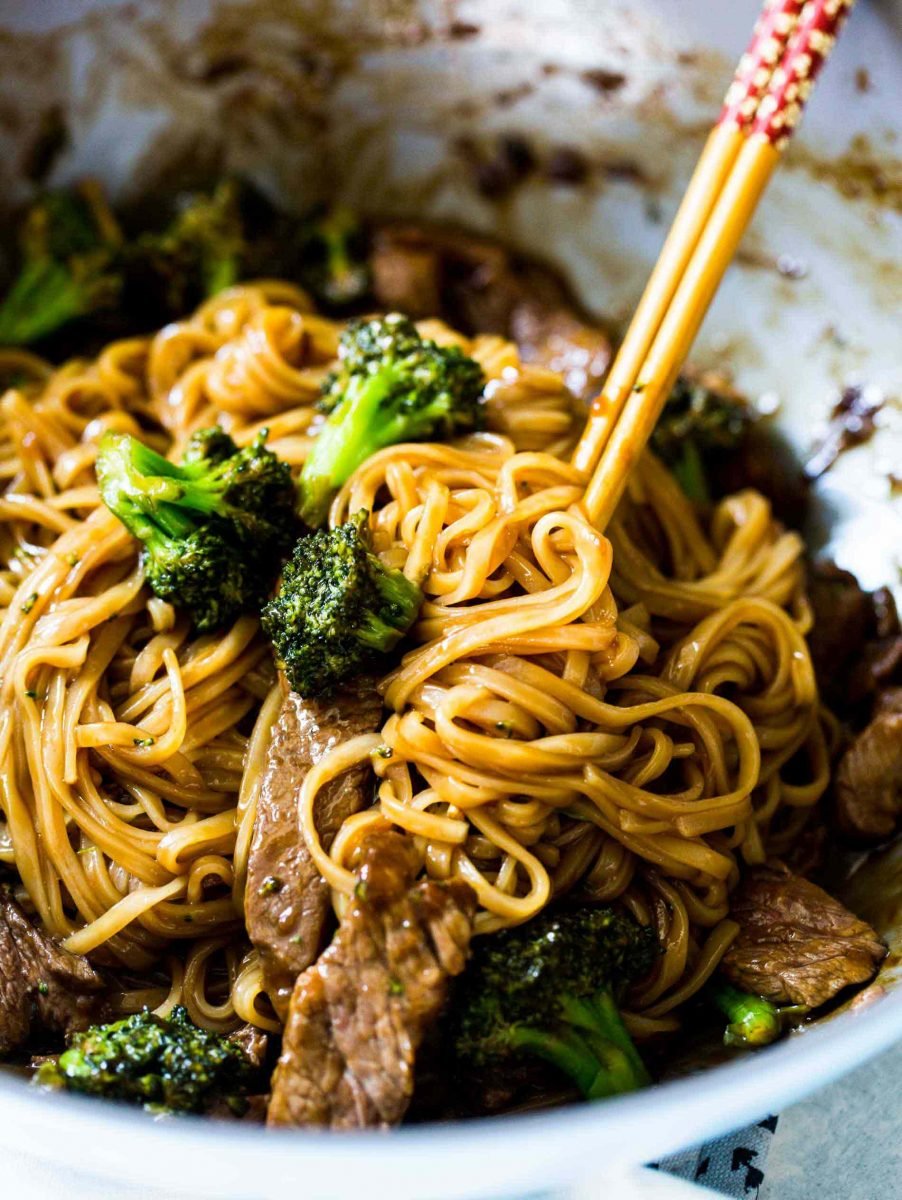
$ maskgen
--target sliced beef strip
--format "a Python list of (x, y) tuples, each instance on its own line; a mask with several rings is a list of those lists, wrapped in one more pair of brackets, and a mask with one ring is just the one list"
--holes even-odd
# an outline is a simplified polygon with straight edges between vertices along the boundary
[(255, 1026), (248, 1023), (244, 1023), (230, 1034), (228, 1039), (239, 1047), (251, 1065), (256, 1068), (262, 1067), (266, 1059), (269, 1046), (269, 1034)]
[(809, 571), (808, 594), (813, 611), (814, 623), (808, 640), (815, 672), (828, 701), (841, 703), (852, 665), (860, 660), (871, 628), (872, 614), (871, 600), (852, 574), (827, 561), (813, 564)]
[(810, 507), (810, 487), (799, 466), (795, 452), (779, 430), (768, 421), (753, 419), (736, 448), (720, 450), (705, 463), (713, 495), (728, 495), (749, 488), (759, 491), (769, 499), (775, 517), (791, 528), (803, 529)]
[(397, 229), (389, 228), (380, 231), (374, 236), (371, 264), (374, 292), (380, 309), (402, 311), (415, 320), (439, 315), (442, 310), (440, 291), (441, 261), (439, 249), (411, 226)]
[(817, 810), (812, 819), (805, 826), (786, 853), (782, 855), (782, 861), (793, 873), (808, 878), (816, 878), (823, 867), (828, 853), (829, 831)]
[(780, 863), (750, 870), (734, 893), (731, 902), (731, 917), (740, 924), (740, 932), (722, 960), (722, 970), (736, 986), (779, 1003), (803, 1004), (816, 1009), (848, 985), (865, 983), (873, 976), (887, 951), (874, 930), (816, 885), (794, 874)]
[(510, 313), (509, 335), (518, 347), (524, 361), (548, 368), (563, 377), (567, 386), (576, 396), (588, 401), (597, 395), (611, 358), (611, 345), (605, 333), (583, 320), (571, 307), (542, 298), (542, 275), (539, 269), (531, 269), (522, 276), (524, 295)]
[(878, 699), (876, 715), (864, 730), (857, 736), (840, 761), (835, 780), (836, 812), (841, 831), (856, 840), (874, 842), (884, 840), (893, 834), (902, 816), (902, 689), (893, 688), (884, 690)]
[(524, 360), (559, 372), (576, 395), (588, 398), (597, 391), (612, 354), (607, 334), (582, 315), (556, 274), (540, 264), (521, 262), (493, 242), (451, 230), (405, 224), (385, 226), (375, 234), (371, 262), (375, 296), (381, 308), (402, 310), (415, 319), (439, 315), (466, 333), (498, 333), (515, 341)]
[(341, 1128), (386, 1127), (397, 1123), (404, 1115), (413, 1093), (415, 1060), (424, 1037), (439, 1016), (445, 1000), (449, 978), (461, 973), (467, 961), (476, 897), (466, 884), (413, 881), (417, 864), (412, 842), (396, 833), (378, 833), (366, 839), (356, 894), (331, 944), (315, 965), (299, 977), (293, 994), (268, 1114), (268, 1124)]
[(815, 563), (809, 571), (808, 592), (814, 615), (814, 624), (808, 640), (820, 688), (829, 706), (859, 727), (867, 721), (872, 705), (882, 689), (902, 683), (902, 632), (892, 595), (886, 588), (870, 593), (864, 591), (852, 574), (827, 561)]
[(83, 1030), (98, 1018), (106, 985), (103, 979), (84, 957), (71, 954), (55, 943), (52, 938), (33, 925), (12, 897), (0, 889), (0, 1055), (7, 1054), (27, 1040), (34, 1026), (65, 1033)]
[[(378, 727), (382, 710), (381, 701), (371, 682), (363, 681), (328, 701), (309, 701), (288, 692), (274, 726), (260, 790), (249, 858), (245, 905), (248, 934), (260, 953), (266, 987), (273, 1005), (284, 1021), (295, 980), (317, 957), (324, 943), (329, 907), (329, 890), (311, 859), (299, 827), (297, 811), (299, 793), (308, 770), (337, 745)], [(368, 771), (359, 767), (342, 775), (323, 790), (317, 802), (316, 822), (327, 848), (345, 818), (364, 807), (367, 800)]]
[(873, 613), (872, 627), (857, 674), (864, 677), (864, 686), (870, 692), (876, 689), (874, 713), (881, 707), (881, 695), (886, 691), (898, 690), (897, 685), (902, 685), (902, 628), (892, 592), (887, 588), (881, 588), (869, 595)]

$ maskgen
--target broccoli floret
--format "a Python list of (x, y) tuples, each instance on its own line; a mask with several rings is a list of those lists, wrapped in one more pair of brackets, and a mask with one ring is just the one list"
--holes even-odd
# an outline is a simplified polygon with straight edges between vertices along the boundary
[(236, 453), (236, 445), (231, 437), (219, 426), (213, 426), (195, 432), (188, 440), (183, 455), (183, 464), (191, 464), (203, 462), (213, 465), (221, 463)]
[(395, 443), (432, 437), (445, 438), (481, 427), (483, 413), (481, 395), (484, 379), (480, 366), (457, 347), (442, 347), (420, 336), (412, 321), (396, 313), (379, 318), (350, 322), (340, 340), (338, 368), (323, 383), (321, 407), (330, 414), (315, 442), (301, 474), (301, 516), (314, 527), (322, 524), (333, 494), (373, 452)]
[(367, 513), (363, 510), (348, 522), (332, 530), (321, 530), (301, 538), (284, 569), (279, 591), (262, 611), (262, 625), (274, 648), (277, 662), (294, 690), (305, 697), (327, 696), (346, 681), (360, 674), (380, 656), (392, 650), (415, 620), (423, 599), (421, 590), (400, 571), (386, 568), (368, 546), (365, 531)]
[(724, 1032), (724, 1044), (730, 1046), (760, 1047), (770, 1044), (781, 1036), (786, 1026), (787, 1018), (808, 1012), (807, 1006), (794, 1005), (777, 1007), (764, 997), (744, 992), (718, 977), (709, 987), (708, 994), (711, 1000), (730, 1021)]
[(0, 344), (21, 345), (38, 341), (75, 319), (113, 308), (120, 295), (123, 281), (119, 258), (122, 234), (97, 185), (85, 183), (69, 191), (52, 191), (39, 199), (26, 213), (20, 234), (21, 262), (19, 273), (0, 306)]
[(660, 950), (653, 932), (611, 908), (581, 908), (543, 914), (524, 925), (487, 938), (479, 944), (465, 975), (457, 1012), (454, 1040), (458, 1061), (467, 1071), (500, 1071), (517, 1058), (534, 1056), (549, 1062), (568, 1075), (588, 1100), (629, 1091), (649, 1083), (649, 1077), (618, 1012), (617, 997), (625, 986), (648, 972)]
[(672, 390), (651, 439), (652, 448), (672, 470), (685, 493), (694, 501), (709, 502), (710, 495), (706, 474), (706, 463), (720, 454), (737, 448), (747, 434), (751, 421), (751, 413), (741, 400), (730, 394), (681, 377)]
[(183, 1007), (176, 1007), (169, 1018), (162, 1018), (146, 1010), (110, 1024), (95, 1026), (70, 1038), (68, 1047), (55, 1062), (44, 1062), (34, 1078), (38, 1084), (142, 1105), (150, 1110), (199, 1113), (222, 1101), (239, 1114), (246, 1106), (245, 1098), (256, 1082), (257, 1072), (236, 1043), (194, 1025)]
[(166, 228), (158, 232), (142, 232), (127, 247), (124, 254), (127, 285), (126, 302), (129, 307), (146, 315), (146, 321), (155, 322), (188, 312), (204, 299), (237, 282), (242, 275), (248, 251), (241, 200), (243, 191), (235, 180), (224, 180), (210, 194), (195, 193), (181, 199), (175, 216)]
[(104, 503), (142, 543), (146, 581), (157, 595), (189, 611), (198, 631), (214, 630), (244, 612), (258, 612), (268, 594), (284, 557), (297, 537), (294, 488), (289, 467), (265, 448), (265, 431), (249, 446), (239, 450), (229, 436), (214, 428), (193, 435), (180, 465), (174, 464), (129, 435), (109, 433), (100, 441), (96, 473)]
[(370, 278), (366, 260), (366, 241), (362, 226), (346, 208), (338, 207), (308, 221), (301, 227), (298, 247), (299, 261), (298, 270), (301, 283), (310, 291), (316, 301), (326, 310), (344, 310), (362, 301), (369, 291)]

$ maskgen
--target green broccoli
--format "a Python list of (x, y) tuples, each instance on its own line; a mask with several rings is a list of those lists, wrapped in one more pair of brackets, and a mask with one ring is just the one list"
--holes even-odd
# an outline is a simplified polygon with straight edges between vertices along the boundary
[(651, 439), (652, 448), (672, 470), (684, 492), (694, 501), (709, 502), (710, 495), (706, 474), (707, 462), (726, 451), (735, 450), (746, 436), (752, 419), (747, 406), (726, 390), (718, 390), (680, 376), (669, 397)]
[(41, 197), (26, 213), (20, 233), (21, 266), (0, 307), (0, 345), (25, 345), (42, 339), (74, 319), (114, 308), (120, 296), (123, 282), (119, 259), (121, 232), (97, 185), (87, 182), (69, 191), (53, 191)]
[(128, 434), (105, 434), (98, 451), (97, 474), (103, 502), (142, 543), (147, 583), (157, 595), (189, 611), (198, 631), (212, 631), (245, 612), (258, 612), (297, 533), (294, 487), (289, 467), (265, 448), (265, 430), (252, 444), (239, 450), (225, 432), (213, 428), (192, 436), (180, 465), (174, 464)]
[(449, 437), (481, 427), (483, 412), (481, 395), (484, 379), (480, 366), (457, 347), (440, 347), (433, 341), (421, 338), (412, 321), (396, 312), (383, 317), (350, 322), (340, 340), (338, 368), (323, 382), (321, 406), (330, 415), (316, 439), (301, 475), (301, 515), (310, 526), (319, 526), (325, 518), (332, 495), (368, 457), (381, 448), (404, 441)]
[(235, 180), (224, 180), (210, 193), (196, 193), (182, 198), (172, 222), (160, 232), (142, 231), (124, 250), (126, 284), (125, 303), (131, 309), (144, 314), (146, 322), (154, 324), (188, 312), (204, 299), (236, 283), (244, 273), (245, 260), (248, 254), (241, 187)]
[(201, 1113), (221, 1101), (239, 1115), (246, 1107), (246, 1097), (258, 1082), (257, 1071), (237, 1044), (225, 1037), (193, 1025), (184, 1007), (176, 1007), (169, 1018), (158, 1017), (147, 1009), (111, 1024), (94, 1026), (84, 1032), (74, 1034), (58, 1060), (44, 1062), (36, 1072), (35, 1083), (95, 1096), (140, 1104), (152, 1111)]
[(393, 649), (416, 618), (423, 599), (421, 590), (398, 570), (387, 569), (370, 549), (365, 533), (367, 514), (364, 510), (338, 528), (318, 531), (301, 538), (283, 572), (280, 590), (262, 611), (262, 628), (274, 646), (277, 662), (294, 690), (305, 697), (327, 696), (371, 665), (379, 656)]
[(298, 242), (298, 272), (300, 281), (322, 307), (328, 310), (343, 310), (362, 301), (368, 292), (371, 281), (365, 259), (366, 246), (364, 233), (357, 219), (346, 208), (338, 207), (308, 221), (301, 227)]
[(467, 1071), (505, 1070), (508, 1063), (525, 1056), (545, 1060), (567, 1074), (587, 1099), (596, 1099), (637, 1089), (649, 1082), (649, 1076), (624, 1025), (617, 1006), (617, 996), (632, 981), (647, 973), (660, 950), (652, 930), (609, 908), (584, 907), (546, 913), (521, 926), (482, 940), (463, 979), (454, 1029), (454, 1044), (458, 1062)]
[(795, 1005), (778, 1007), (763, 997), (744, 992), (718, 977), (708, 988), (709, 998), (730, 1021), (724, 1032), (724, 1044), (730, 1046), (762, 1047), (778, 1039), (784, 1031), (787, 1017), (803, 1014), (809, 1010), (804, 1006)]

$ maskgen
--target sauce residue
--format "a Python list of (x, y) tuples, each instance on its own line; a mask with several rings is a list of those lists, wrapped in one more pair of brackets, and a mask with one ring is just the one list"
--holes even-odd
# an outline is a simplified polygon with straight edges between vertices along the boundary
[(875, 418), (885, 402), (885, 397), (878, 389), (859, 385), (851, 385), (844, 388), (840, 398), (831, 411), (827, 433), (814, 449), (804, 468), (806, 477), (811, 480), (819, 478), (833, 465), (840, 454), (845, 450), (868, 441), (874, 434), (876, 427)]

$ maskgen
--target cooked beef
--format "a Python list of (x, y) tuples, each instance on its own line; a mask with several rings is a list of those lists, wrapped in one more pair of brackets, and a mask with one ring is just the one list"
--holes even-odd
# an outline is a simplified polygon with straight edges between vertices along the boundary
[(893, 834), (902, 815), (902, 689), (894, 688), (882, 693), (877, 714), (864, 730), (857, 736), (840, 761), (835, 782), (837, 818), (842, 831), (857, 840), (874, 842), (884, 840)]
[(872, 977), (887, 951), (874, 930), (816, 885), (792, 873), (782, 863), (749, 870), (731, 899), (731, 917), (740, 924), (740, 932), (721, 963), (727, 977), (739, 987), (779, 1003), (803, 1004), (816, 1009), (848, 985), (864, 983)]
[(853, 574), (828, 561), (815, 563), (809, 570), (808, 595), (813, 610), (814, 624), (808, 641), (817, 679), (825, 690), (831, 687), (831, 681), (836, 681), (836, 690), (842, 690), (851, 665), (860, 658), (871, 627), (872, 607), (868, 594), (860, 588)]
[[(299, 827), (297, 811), (299, 793), (308, 770), (336, 745), (377, 728), (382, 710), (381, 701), (371, 683), (365, 680), (328, 701), (307, 701), (292, 693), (286, 695), (272, 735), (260, 791), (249, 859), (245, 907), (248, 934), (260, 953), (266, 986), (275, 1009), (284, 1020), (294, 981), (317, 957), (324, 944), (329, 907), (329, 891), (311, 859)], [(345, 818), (362, 808), (367, 800), (368, 772), (363, 767), (345, 773), (323, 790), (317, 802), (316, 823), (327, 848)]]
[(808, 592), (814, 615), (814, 624), (809, 641), (815, 671), (824, 697), (830, 706), (860, 727), (868, 720), (871, 707), (881, 690), (902, 683), (902, 633), (892, 594), (885, 588), (870, 594), (861, 589), (853, 575), (830, 562), (813, 564), (809, 573)]
[(268, 1052), (269, 1036), (266, 1032), (246, 1022), (229, 1035), (229, 1041), (234, 1043), (240, 1048), (251, 1065), (258, 1068), (263, 1066)]
[(707, 464), (712, 492), (717, 495), (727, 495), (749, 488), (759, 491), (769, 499), (775, 516), (790, 528), (801, 529), (806, 520), (810, 503), (810, 487), (803, 474), (793, 450), (777, 428), (764, 421), (756, 420), (750, 424), (737, 447), (723, 452)]
[(506, 333), (513, 299), (510, 293), (507, 252), (492, 242), (442, 229), (409, 224), (383, 226), (374, 236), (371, 263), (374, 292), (380, 308), (402, 310), (414, 319), (441, 316), (454, 323), (455, 315), (465, 333), (487, 332)]
[(0, 890), (0, 1055), (5, 1055), (27, 1040), (34, 1026), (65, 1033), (86, 1029), (98, 1016), (106, 983), (84, 957), (70, 954), (29, 921), (18, 904), (6, 893)]
[(356, 894), (330, 945), (316, 964), (299, 977), (293, 994), (268, 1115), (269, 1124), (353, 1128), (394, 1125), (404, 1116), (413, 1091), (417, 1050), (443, 1008), (449, 978), (460, 973), (466, 964), (476, 900), (467, 884), (413, 881), (418, 862), (411, 841), (396, 833), (378, 833), (366, 839)]
[(551, 297), (543, 299), (543, 276), (531, 270), (523, 278), (525, 295), (511, 312), (509, 334), (518, 347), (524, 361), (546, 367), (562, 376), (569, 389), (577, 396), (588, 400), (598, 393), (611, 356), (610, 343), (602, 331), (583, 320), (573, 309), (554, 301)]
[(894, 684), (902, 684), (902, 628), (892, 592), (887, 588), (881, 588), (871, 594), (873, 613), (873, 635), (866, 648), (865, 665), (870, 679), (877, 688), (885, 688)]
[(439, 294), (440, 270), (440, 256), (437, 247), (419, 235), (417, 230), (404, 227), (396, 230), (391, 228), (381, 230), (374, 238), (371, 265), (374, 291), (379, 305), (382, 309), (402, 311), (415, 320), (441, 313), (441, 298)]
[(781, 856), (781, 860), (795, 874), (808, 878), (816, 878), (823, 867), (829, 851), (828, 840), (828, 830), (818, 810), (805, 826), (786, 853)]
[(608, 337), (590, 321), (583, 318), (556, 274), (541, 265), (519, 261), (491, 241), (452, 231), (413, 225), (390, 225), (375, 234), (371, 264), (376, 298), (381, 308), (402, 310), (415, 318), (439, 315), (466, 333), (495, 332), (516, 341), (524, 361), (536, 363), (561, 373), (574, 394), (587, 397), (597, 390), (612, 353)]

